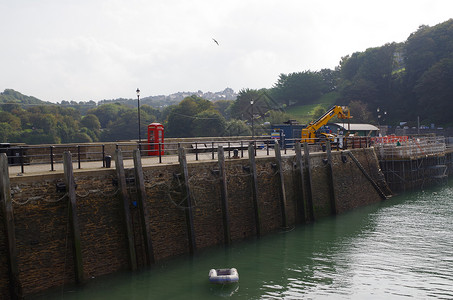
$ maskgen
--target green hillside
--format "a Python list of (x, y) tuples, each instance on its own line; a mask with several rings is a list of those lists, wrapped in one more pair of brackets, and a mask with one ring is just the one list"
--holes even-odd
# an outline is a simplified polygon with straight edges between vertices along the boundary
[(8, 103), (29, 104), (50, 104), (37, 98), (31, 96), (27, 96), (20, 93), (12, 89), (5, 89), (4, 92), (0, 93), (0, 103)]
[(330, 93), (326, 94), (319, 98), (315, 103), (307, 105), (294, 105), (286, 108), (285, 112), (291, 115), (294, 119), (298, 121), (302, 124), (306, 124), (315, 119), (313, 115), (314, 111), (320, 106), (322, 107), (324, 111), (327, 111), (330, 107), (334, 105), (336, 101), (339, 97), (339, 93), (335, 92)]

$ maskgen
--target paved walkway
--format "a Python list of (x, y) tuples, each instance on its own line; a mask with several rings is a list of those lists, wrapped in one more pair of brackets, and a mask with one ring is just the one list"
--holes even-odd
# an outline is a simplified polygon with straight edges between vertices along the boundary
[[(22, 173), (21, 166), (9, 166), (9, 174), (10, 178), (21, 176), (34, 176), (48, 174), (56, 172), (63, 172), (64, 168), (62, 163), (58, 163), (54, 164), (54, 171), (52, 171), (50, 163), (42, 164), (24, 165), (24, 173)], [(142, 167), (148, 166), (167, 164), (178, 164), (178, 155), (165, 155), (161, 157), (161, 163), (158, 157), (142, 156)], [(73, 167), (74, 171), (81, 170), (83, 171), (105, 169), (102, 161), (96, 161), (80, 162), (80, 169), (77, 161), (75, 161), (73, 157)], [(212, 159), (212, 152), (198, 153), (198, 161), (213, 161), (217, 162), (217, 152), (214, 153), (214, 159)], [(125, 158), (123, 161), (125, 168), (134, 168), (133, 158)], [(265, 149), (257, 149), (257, 157), (263, 157), (268, 156), (268, 151)], [(193, 152), (186, 155), (187, 160), (192, 162), (197, 161), (197, 157)], [(244, 159), (248, 159), (248, 151), (244, 150), (243, 152), (239, 151), (239, 158), (242, 154)], [(275, 157), (274, 149), (269, 149), (269, 157)], [(287, 155), (294, 155), (294, 150), (288, 148)], [(229, 157), (228, 151), (225, 151), (225, 157), (227, 160), (234, 159)], [(111, 163), (111, 168), (116, 167), (113, 157)], [(230, 151), (230, 155), (233, 156), (233, 151)], [(285, 155), (283, 150), (281, 156)]]

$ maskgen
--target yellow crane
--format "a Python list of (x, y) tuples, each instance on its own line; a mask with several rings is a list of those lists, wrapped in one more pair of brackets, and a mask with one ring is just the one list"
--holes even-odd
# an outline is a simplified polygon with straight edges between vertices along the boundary
[(309, 143), (315, 143), (316, 139), (321, 135), (327, 138), (329, 136), (325, 134), (319, 134), (318, 131), (322, 126), (327, 124), (329, 120), (336, 116), (341, 119), (348, 119), (352, 118), (348, 108), (344, 106), (334, 106), (331, 108), (319, 118), (315, 121), (308, 124), (307, 127), (302, 129), (301, 138), (302, 143), (306, 142)]

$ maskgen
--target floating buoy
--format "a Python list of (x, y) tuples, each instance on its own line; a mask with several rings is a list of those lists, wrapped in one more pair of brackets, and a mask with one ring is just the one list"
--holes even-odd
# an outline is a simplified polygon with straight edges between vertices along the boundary
[(229, 269), (211, 269), (209, 272), (209, 281), (212, 283), (217, 283), (221, 284), (238, 282), (239, 278), (239, 276), (236, 268), (231, 268)]

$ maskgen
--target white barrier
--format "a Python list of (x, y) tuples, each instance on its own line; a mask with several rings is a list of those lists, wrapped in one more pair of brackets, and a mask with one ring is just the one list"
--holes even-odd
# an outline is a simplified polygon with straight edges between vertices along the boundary
[(376, 143), (375, 147), (381, 159), (387, 160), (391, 159), (404, 158), (409, 158), (432, 155), (441, 153), (446, 151), (445, 137), (435, 137), (425, 137), (409, 138), (404, 141), (388, 142)]

